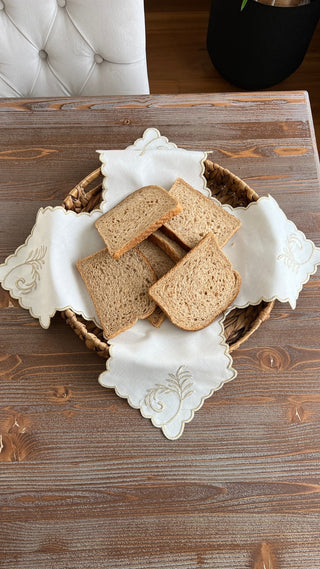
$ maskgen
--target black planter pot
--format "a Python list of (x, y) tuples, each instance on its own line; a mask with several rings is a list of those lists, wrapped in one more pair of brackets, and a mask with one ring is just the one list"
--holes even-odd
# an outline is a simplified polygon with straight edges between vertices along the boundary
[(290, 8), (269, 6), (250, 0), (243, 11), (240, 10), (241, 0), (212, 0), (207, 38), (207, 48), (213, 64), (223, 77), (234, 85), (247, 90), (253, 90), (267, 88), (280, 82), (293, 73), (302, 62), (320, 16), (320, 0), (312, 0), (310, 4)]

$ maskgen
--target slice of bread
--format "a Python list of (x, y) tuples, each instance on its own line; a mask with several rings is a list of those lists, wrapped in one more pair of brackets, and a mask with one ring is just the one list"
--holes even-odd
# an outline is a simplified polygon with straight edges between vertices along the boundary
[(230, 305), (239, 292), (241, 281), (239, 273), (233, 270), (229, 260), (219, 247), (213, 234), (209, 233), (167, 273), (153, 285), (149, 289), (150, 296), (175, 325), (185, 330), (198, 330), (207, 326)]
[(155, 309), (156, 305), (148, 294), (148, 289), (157, 279), (155, 272), (142, 253), (136, 249), (129, 251), (116, 261), (105, 249), (78, 261), (76, 265), (92, 299), (94, 305), (106, 338), (111, 338), (134, 325), (137, 320), (147, 318)]
[(182, 207), (176, 198), (163, 188), (155, 185), (150, 185), (141, 188), (130, 194), (110, 210), (104, 214), (95, 222), (95, 226), (103, 239), (106, 245), (108, 252), (116, 259), (120, 258), (125, 252), (131, 249), (146, 238), (163, 224), (182, 211)]
[(166, 273), (174, 266), (174, 262), (159, 246), (152, 242), (151, 237), (141, 242), (137, 247), (143, 254), (146, 257), (156, 274), (158, 279), (162, 277)]
[(186, 250), (182, 247), (177, 242), (173, 240), (160, 229), (159, 229), (150, 235), (149, 239), (159, 247), (176, 263), (186, 254)]
[[(158, 279), (168, 272), (175, 264), (169, 256), (161, 249), (157, 245), (151, 241), (151, 236), (149, 238), (140, 243), (137, 247), (144, 255), (154, 270), (156, 274)], [(152, 325), (156, 327), (160, 327), (165, 318), (164, 312), (157, 306), (153, 312), (148, 318)]]
[(193, 248), (207, 233), (212, 232), (216, 238), (219, 246), (223, 247), (235, 232), (239, 229), (241, 224), (240, 220), (209, 198), (205, 196), (182, 179), (178, 178), (170, 189), (169, 193), (179, 200), (183, 208), (182, 212), (174, 218), (164, 224), (163, 230), (172, 238), (177, 240), (184, 248)]

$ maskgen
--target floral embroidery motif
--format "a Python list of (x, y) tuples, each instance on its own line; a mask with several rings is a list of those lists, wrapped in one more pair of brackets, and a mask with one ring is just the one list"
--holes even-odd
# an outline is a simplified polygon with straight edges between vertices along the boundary
[(192, 388), (193, 387), (192, 376), (190, 372), (182, 365), (177, 369), (176, 373), (169, 373), (165, 384), (157, 384), (152, 388), (148, 389), (144, 401), (145, 405), (150, 408), (156, 413), (160, 413), (164, 410), (165, 406), (162, 396), (167, 395), (172, 395), (177, 398), (177, 408), (172, 416), (162, 425), (166, 425), (172, 422), (179, 414), (184, 400), (194, 392)]
[[(6, 276), (3, 282), (7, 281), (17, 271), (19, 275), (15, 282), (16, 289), (23, 295), (28, 294), (37, 288), (38, 281), (40, 280), (40, 272), (45, 262), (45, 258), (47, 251), (47, 247), (42, 246), (34, 250), (31, 250), (25, 261), (12, 268)], [(21, 274), (25, 270), (27, 276), (21, 276)]]
[(286, 245), (282, 254), (278, 255), (277, 260), (282, 260), (287, 266), (291, 270), (296, 274), (302, 265), (308, 263), (311, 259), (313, 252), (313, 246), (311, 246), (311, 252), (305, 251), (305, 245), (302, 239), (297, 235), (297, 234), (293, 233), (288, 236), (286, 241)]

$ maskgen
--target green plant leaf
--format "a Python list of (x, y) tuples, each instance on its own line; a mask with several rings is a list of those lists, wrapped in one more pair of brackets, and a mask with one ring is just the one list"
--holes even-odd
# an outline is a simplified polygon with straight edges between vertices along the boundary
[(242, 0), (241, 8), (241, 12), (245, 7), (246, 5), (248, 0)]

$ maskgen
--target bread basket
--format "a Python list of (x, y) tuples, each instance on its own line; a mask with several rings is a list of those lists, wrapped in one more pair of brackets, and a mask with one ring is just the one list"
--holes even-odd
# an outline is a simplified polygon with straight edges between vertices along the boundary
[[(259, 196), (245, 183), (226, 169), (206, 159), (204, 175), (207, 181), (207, 185), (211, 192), (221, 203), (229, 204), (234, 207), (241, 206), (245, 207), (251, 202), (257, 200)], [(257, 305), (231, 311), (224, 322), (226, 340), (229, 345), (230, 353), (246, 341), (249, 336), (254, 333), (261, 324), (269, 318), (274, 302), (262, 302)], [(68, 195), (62, 204), (65, 209), (74, 211), (78, 213), (91, 211), (99, 206), (102, 198), (102, 179), (100, 167), (81, 181)], [(104, 337), (101, 329), (96, 327), (95, 322), (87, 321), (80, 316), (74, 313), (70, 308), (62, 312), (62, 316), (88, 348), (107, 360), (109, 356), (109, 346)]]

